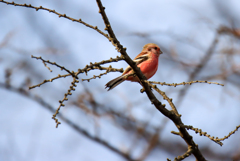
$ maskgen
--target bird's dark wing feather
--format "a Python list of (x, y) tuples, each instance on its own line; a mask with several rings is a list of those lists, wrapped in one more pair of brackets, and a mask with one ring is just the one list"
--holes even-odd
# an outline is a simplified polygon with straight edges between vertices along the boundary
[[(148, 59), (148, 55), (147, 52), (143, 52), (141, 53), (133, 60), (136, 64), (137, 65)], [(131, 70), (133, 69), (129, 66), (126, 66), (128, 67), (124, 70), (123, 75), (127, 73)]]

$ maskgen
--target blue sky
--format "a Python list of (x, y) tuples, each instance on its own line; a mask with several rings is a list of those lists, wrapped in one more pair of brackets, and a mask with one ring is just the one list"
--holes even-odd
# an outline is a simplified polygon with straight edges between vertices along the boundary
[[(186, 1), (171, 0), (167, 1), (158, 1), (154, 0), (110, 1), (104, 0), (103, 4), (106, 8), (106, 12), (118, 39), (126, 49), (132, 59), (140, 52), (143, 45), (152, 42), (159, 44), (164, 53), (159, 60), (159, 68), (157, 74), (150, 80), (173, 83), (179, 83), (187, 80), (191, 72), (204, 55), (214, 37), (217, 28), (221, 25), (238, 27), (239, 23), (238, 14), (239, 16), (239, 1), (210, 1), (206, 0)], [(0, 49), (1, 64), (0, 80), (4, 83), (4, 71), (8, 68), (13, 69), (12, 82), (15, 86), (20, 86), (26, 77), (31, 77), (33, 85), (39, 83), (45, 79), (49, 79), (62, 72), (55, 67), (50, 66), (54, 73), (49, 72), (39, 60), (31, 59), (30, 55), (41, 56), (66, 67), (71, 70), (76, 70), (84, 67), (91, 62), (98, 62), (119, 55), (110, 42), (104, 37), (95, 31), (80, 24), (63, 18), (59, 18), (54, 14), (44, 11), (21, 7), (16, 7), (0, 3), (0, 27), (0, 44), (6, 35), (10, 35), (10, 41)], [(79, 160), (124, 160), (123, 158), (100, 145), (87, 139), (70, 128), (63, 122), (57, 130), (55, 124), (51, 118), (52, 114), (35, 102), (15, 93), (0, 88), (0, 126), (0, 160)], [(109, 118), (90, 118), (83, 112), (76, 108), (72, 104), (86, 87), (92, 91), (96, 100), (100, 103), (125, 113), (137, 120), (147, 122), (155, 127), (160, 127), (164, 118), (150, 103), (145, 94), (139, 93), (140, 87), (138, 83), (125, 82), (108, 93), (104, 88), (105, 83), (121, 74), (119, 73), (111, 73), (101, 78), (79, 84), (76, 91), (69, 99), (65, 106), (60, 112), (94, 135), (96, 125), (101, 129), (100, 136), (115, 146), (127, 151), (134, 137), (114, 125)], [(227, 83), (224, 87), (206, 84), (195, 84), (191, 86), (179, 109), (183, 122), (199, 128), (214, 136), (223, 137), (239, 125), (239, 87), (223, 80), (213, 79), (221, 83)], [(103, 30), (104, 24), (95, 1), (78, 0), (66, 1), (62, 0), (54, 1), (45, 0), (37, 1), (19, 0), (15, 3), (25, 3), (49, 8), (77, 19), (81, 18), (84, 21)], [(70, 84), (71, 79), (61, 79), (32, 90), (30, 92), (38, 95), (54, 107), (58, 108), (58, 100), (62, 99)], [(219, 39), (219, 44), (212, 58), (205, 69), (200, 73), (196, 79), (200, 79), (221, 71), (220, 61), (224, 55), (222, 49), (231, 45), (238, 45), (238, 41), (224, 36)], [(239, 132), (225, 141), (223, 148), (205, 138), (191, 132), (197, 144), (201, 147), (209, 146), (217, 152), (226, 152), (232, 155), (239, 146), (236, 142), (240, 137)], [(169, 121), (160, 138), (181, 142), (180, 137), (170, 134), (171, 130), (176, 130), (175, 126)], [(182, 87), (158, 87), (177, 102), (178, 92)], [(177, 156), (170, 156), (166, 152), (153, 153), (146, 160), (166, 159), (168, 157), (172, 159)], [(132, 155), (136, 156), (141, 153), (142, 148), (141, 143), (133, 149)], [(123, 61), (110, 64), (116, 68), (124, 68), (128, 65)], [(98, 75), (100, 71), (92, 71), (88, 76), (82, 75), (81, 78), (90, 78), (93, 74)], [(149, 37), (142, 37), (137, 34), (149, 34)], [(185, 66), (173, 59), (189, 64)], [(158, 98), (165, 103), (160, 95), (155, 93)], [(234, 60), (239, 61), (239, 53)], [(94, 155), (90, 152), (93, 148)]]

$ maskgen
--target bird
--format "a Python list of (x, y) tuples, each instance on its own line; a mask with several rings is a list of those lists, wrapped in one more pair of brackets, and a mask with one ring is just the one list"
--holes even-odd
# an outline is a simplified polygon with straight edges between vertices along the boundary
[[(162, 54), (163, 53), (158, 45), (157, 45), (153, 43), (149, 43), (145, 45), (144, 45), (142, 50), (141, 53), (136, 56), (133, 60), (140, 69), (147, 79), (150, 79), (156, 72), (158, 68), (158, 59), (161, 53)], [(105, 85), (105, 89), (108, 88), (108, 91), (111, 90), (121, 83), (125, 81), (129, 81), (141, 83), (139, 79), (135, 74), (134, 76), (134, 72), (130, 66), (127, 66), (122, 75), (110, 81)]]

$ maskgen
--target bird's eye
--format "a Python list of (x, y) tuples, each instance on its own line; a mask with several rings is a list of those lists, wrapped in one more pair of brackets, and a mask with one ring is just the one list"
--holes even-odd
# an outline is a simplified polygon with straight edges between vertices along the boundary
[(153, 48), (156, 50), (159, 48), (155, 47)]

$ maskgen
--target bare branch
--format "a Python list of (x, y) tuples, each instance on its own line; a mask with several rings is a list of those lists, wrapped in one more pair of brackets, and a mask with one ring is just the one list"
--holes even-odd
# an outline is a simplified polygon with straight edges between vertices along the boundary
[(99, 78), (100, 80), (101, 76), (102, 76), (107, 74), (111, 72), (116, 72), (116, 71), (120, 72), (118, 71), (123, 72), (123, 69), (118, 69), (112, 68), (111, 64), (107, 69), (106, 72), (102, 73), (98, 75), (94, 75), (93, 77), (86, 79), (82, 79), (82, 81), (88, 81), (88, 82), (93, 79)]
[(53, 13), (59, 16), (60, 17), (58, 18), (63, 17), (70, 20), (74, 22), (77, 22), (82, 24), (96, 31), (108, 39), (109, 39), (109, 36), (100, 30), (100, 28), (99, 30), (97, 26), (93, 26), (85, 22), (80, 19), (78, 19), (78, 20), (66, 15), (67, 14), (62, 14), (58, 12), (57, 12), (54, 10), (49, 9), (41, 6), (37, 7), (33, 6), (30, 4), (20, 4), (13, 2), (9, 2), (2, 0), (0, 0), (0, 2), (4, 3), (8, 5), (11, 5), (25, 7), (35, 9), (36, 11), (41, 10), (50, 11), (48, 12)]
[(178, 157), (173, 160), (175, 161), (180, 161), (186, 158), (192, 154), (193, 150), (191, 146), (188, 146), (188, 148), (187, 152), (182, 155), (183, 156), (178, 156)]
[(75, 74), (74, 76), (74, 72), (71, 72), (63, 66), (58, 65), (56, 62), (52, 62), (48, 60), (44, 60), (41, 56), (39, 57), (38, 57), (31, 55), (31, 58), (39, 59), (42, 60), (43, 63), (45, 67), (46, 67), (50, 70), (51, 73), (53, 71), (51, 70), (50, 69), (46, 64), (47, 63), (52, 64), (50, 65), (55, 65), (56, 66), (62, 70), (64, 70), (68, 73), (72, 75), (72, 77), (76, 77), (78, 80), (78, 78)]
[(196, 132), (194, 133), (199, 133), (200, 136), (204, 135), (205, 136), (212, 140), (213, 141), (221, 146), (224, 144), (218, 140), (220, 139), (215, 139), (215, 137), (211, 137), (211, 136), (206, 133), (208, 132), (202, 132), (202, 130), (197, 128), (192, 127), (194, 126), (189, 126), (185, 125), (186, 129), (190, 130), (188, 129), (190, 129), (194, 131)]
[[(53, 78), (46, 80), (43, 81), (43, 82), (33, 86), (29, 87), (29, 89), (36, 88), (34, 87), (39, 87), (44, 84), (48, 82), (51, 82), (56, 79), (66, 77), (71, 75), (73, 79), (74, 80), (70, 83), (72, 84), (69, 89), (67, 93), (64, 94), (64, 98), (62, 100), (58, 100), (60, 104), (52, 118), (53, 119), (54, 119), (56, 123), (56, 127), (58, 127), (59, 124), (61, 124), (56, 117), (57, 116), (59, 112), (61, 107), (65, 106), (63, 103), (63, 102), (68, 100), (67, 96), (70, 95), (72, 95), (71, 91), (75, 91), (76, 83), (79, 83), (78, 79), (78, 75), (82, 73), (86, 73), (90, 71), (91, 70), (97, 69), (102, 70), (106, 70), (106, 72), (101, 74), (98, 76), (97, 77), (101, 77), (101, 76), (106, 74), (110, 72), (114, 72), (118, 71), (119, 72), (123, 72), (123, 69), (117, 69), (110, 67), (112, 66), (107, 67), (109, 68), (100, 66), (102, 64), (106, 64), (112, 62), (117, 62), (124, 59), (123, 58), (118, 56), (115, 58), (111, 58), (108, 60), (104, 60), (100, 62), (95, 62), (94, 64), (90, 62), (90, 65), (86, 65), (86, 67), (82, 69), (78, 69), (77, 73), (73, 71), (71, 72), (63, 66), (59, 65), (55, 62), (52, 62), (48, 60), (43, 59), (42, 57), (38, 57), (32, 56), (32, 58), (38, 59), (42, 60), (43, 64), (51, 71), (49, 67), (45, 64), (47, 63), (55, 66), (65, 71), (70, 74), (60, 75), (60, 74), (57, 76)], [(96, 78), (96, 76), (92, 77), (94, 78), (84, 79), (82, 79), (82, 81), (86, 80), (90, 81), (92, 79)]]
[(202, 81), (197, 80), (197, 81), (184, 82), (180, 83), (174, 83), (170, 84), (170, 83), (161, 82), (149, 81), (149, 83), (155, 84), (159, 84), (163, 86), (163, 85), (172, 86), (176, 87), (176, 86), (180, 85), (184, 85), (189, 84), (190, 85), (194, 83), (203, 83), (214, 84), (224, 86), (224, 84), (221, 84), (216, 82)]

